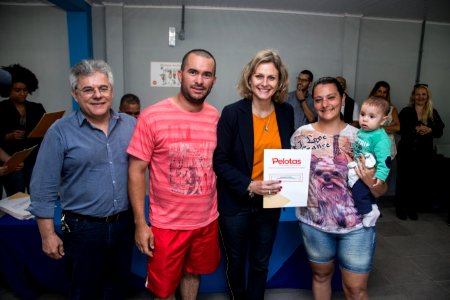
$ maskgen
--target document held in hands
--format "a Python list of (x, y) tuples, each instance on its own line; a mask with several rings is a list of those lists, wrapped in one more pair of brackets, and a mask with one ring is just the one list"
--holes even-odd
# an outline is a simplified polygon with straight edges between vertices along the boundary
[(290, 207), (295, 207), (306, 206), (308, 194), (311, 154), (311, 150), (289, 149), (264, 149), (264, 180), (280, 180), (282, 188), (281, 191), (274, 195), (263, 195), (263, 208)]
[(8, 168), (8, 173), (15, 171), (15, 170), (19, 164), (25, 160), (37, 146), (38, 145), (35, 145), (27, 149), (20, 151), (14, 153), (10, 158), (4, 165)]
[(59, 119), (64, 115), (65, 111), (56, 111), (58, 112), (45, 113), (40, 120), (34, 129), (29, 133), (28, 138), (40, 138), (44, 137), (45, 134), (48, 129), (55, 121)]

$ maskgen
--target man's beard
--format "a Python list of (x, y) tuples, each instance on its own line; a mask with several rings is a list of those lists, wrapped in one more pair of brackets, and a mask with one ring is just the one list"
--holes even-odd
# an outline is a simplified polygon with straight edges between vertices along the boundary
[(208, 89), (204, 97), (198, 98), (193, 97), (189, 92), (189, 89), (185, 86), (184, 86), (182, 82), (181, 87), (181, 93), (186, 100), (190, 103), (194, 105), (202, 105), (209, 94), (212, 88), (212, 87)]

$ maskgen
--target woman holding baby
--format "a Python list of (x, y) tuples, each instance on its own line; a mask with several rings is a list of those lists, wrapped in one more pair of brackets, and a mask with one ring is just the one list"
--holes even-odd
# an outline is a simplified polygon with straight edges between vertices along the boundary
[[(355, 207), (351, 192), (347, 185), (348, 162), (352, 161), (353, 156), (352, 144), (356, 138), (357, 129), (345, 123), (340, 117), (340, 109), (345, 98), (344, 91), (338, 81), (332, 77), (323, 77), (314, 83), (312, 92), (315, 109), (319, 116), (317, 122), (305, 125), (297, 129), (291, 138), (291, 146), (296, 149), (311, 149), (312, 153), (308, 200), (307, 207), (297, 208), (296, 215), (299, 220), (303, 240), (312, 271), (312, 288), (315, 299), (331, 299), (332, 290), (331, 281), (335, 266), (335, 260), (339, 264), (344, 292), (347, 299), (368, 299), (367, 290), (367, 283), (375, 249), (376, 233), (375, 227), (363, 227), (360, 216)], [(379, 197), (386, 192), (388, 186), (384, 183), (374, 187), (374, 169), (370, 170), (364, 167), (364, 157), (358, 161), (357, 175), (369, 187), (371, 192), (375, 197)]]

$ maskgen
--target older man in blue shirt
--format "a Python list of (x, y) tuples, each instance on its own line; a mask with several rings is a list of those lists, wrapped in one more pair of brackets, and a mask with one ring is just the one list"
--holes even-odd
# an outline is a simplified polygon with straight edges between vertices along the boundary
[[(115, 112), (111, 109), (113, 96), (113, 76), (109, 65), (100, 60), (83, 60), (72, 68), (70, 76), (72, 95), (79, 105), (80, 109), (58, 121), (49, 129), (40, 148), (31, 183), (31, 203), (30, 210), (36, 217), (42, 240), (43, 251), (52, 258), (59, 259), (64, 256), (68, 263), (71, 283), (70, 299), (125, 299), (124, 287), (130, 269), (134, 230), (129, 205), (127, 189), (128, 156), (126, 150), (135, 126), (135, 119), (125, 114)], [(63, 240), (55, 233), (53, 218), (55, 202), (59, 196), (61, 200)]]

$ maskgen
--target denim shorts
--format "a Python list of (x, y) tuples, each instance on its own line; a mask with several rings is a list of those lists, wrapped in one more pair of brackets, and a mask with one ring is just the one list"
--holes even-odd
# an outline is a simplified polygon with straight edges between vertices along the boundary
[(376, 232), (375, 227), (362, 228), (346, 233), (328, 233), (317, 229), (300, 221), (300, 227), (304, 244), (309, 261), (320, 264), (330, 263), (336, 260), (341, 267), (352, 273), (365, 274), (371, 271), (374, 252), (376, 244)]

